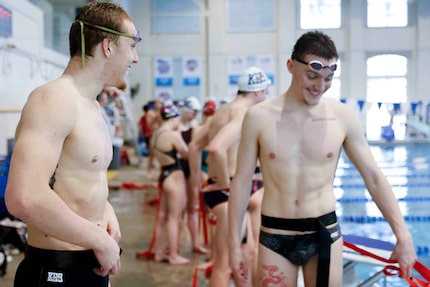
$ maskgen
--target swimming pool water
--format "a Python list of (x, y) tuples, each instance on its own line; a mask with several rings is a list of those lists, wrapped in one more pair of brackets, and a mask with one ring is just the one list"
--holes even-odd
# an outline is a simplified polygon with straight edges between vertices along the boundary
[[(408, 227), (413, 237), (419, 259), (426, 266), (430, 267), (430, 155), (430, 143), (371, 145), (371, 150), (379, 166), (389, 182), (398, 201)], [(337, 212), (343, 233), (369, 237), (395, 243), (395, 238), (388, 223), (383, 219), (382, 215), (371, 198), (358, 172), (346, 156), (342, 153), (336, 173), (334, 188), (337, 200)], [(357, 264), (356, 271), (361, 281), (382, 268)], [(404, 280), (394, 277), (387, 277), (387, 286), (409, 286)], [(383, 286), (383, 278), (377, 283)]]

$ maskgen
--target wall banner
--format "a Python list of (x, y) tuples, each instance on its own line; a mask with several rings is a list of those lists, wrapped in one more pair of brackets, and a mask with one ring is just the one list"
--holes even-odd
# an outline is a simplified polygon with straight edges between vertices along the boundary
[(173, 58), (171, 57), (155, 57), (154, 60), (155, 85), (155, 86), (162, 87), (169, 87), (173, 85)]
[(237, 56), (232, 56), (228, 57), (228, 62), (227, 66), (228, 72), (229, 81), (229, 85), (234, 85), (237, 89), (238, 79), (240, 75), (247, 67), (247, 60), (246, 62), (245, 56), (239, 55), (235, 55)]
[(183, 57), (182, 65), (182, 69), (183, 85), (186, 86), (199, 86), (201, 77), (202, 70), (201, 65), (202, 67), (202, 62), (201, 57)]

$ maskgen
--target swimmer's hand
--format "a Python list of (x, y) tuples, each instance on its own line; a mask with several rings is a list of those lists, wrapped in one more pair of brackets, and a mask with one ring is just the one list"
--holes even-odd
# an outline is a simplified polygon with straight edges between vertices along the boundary
[(113, 275), (118, 273), (120, 269), (120, 248), (114, 238), (109, 235), (105, 233), (104, 241), (101, 242), (97, 249), (92, 249), (100, 265), (100, 268), (94, 268), (95, 273), (100, 276), (106, 276), (109, 274)]
[(390, 259), (397, 261), (399, 263), (400, 271), (400, 277), (405, 278), (410, 278), (414, 275), (412, 273), (413, 267), (417, 259), (416, 253), (413, 244), (411, 237), (410, 236), (405, 239), (398, 240), (396, 244)]
[(237, 249), (231, 252), (230, 253), (230, 265), (232, 269), (233, 274), (235, 283), (237, 287), (244, 286), (249, 286), (250, 275), (250, 271), (247, 258), (246, 257), (239, 246)]
[(118, 243), (120, 242), (121, 236), (120, 226), (114, 210), (110, 203), (108, 201), (107, 203), (104, 216), (107, 223), (107, 225), (106, 230), (111, 237)]

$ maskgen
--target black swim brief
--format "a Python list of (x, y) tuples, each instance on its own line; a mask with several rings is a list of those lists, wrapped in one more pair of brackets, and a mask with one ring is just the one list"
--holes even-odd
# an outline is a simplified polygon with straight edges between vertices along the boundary
[(184, 173), (185, 178), (188, 179), (190, 177), (191, 173), (189, 165), (189, 161), (185, 159), (181, 159), (183, 158), (179, 159), (180, 163), (181, 166)]
[(163, 166), (161, 168), (161, 172), (159, 176), (159, 183), (161, 183), (162, 184), (166, 179), (168, 177), (174, 172), (178, 170), (182, 170), (182, 166), (178, 163), (172, 163), (174, 164)]
[[(203, 192), (203, 198), (204, 202), (209, 208), (213, 209), (215, 206), (228, 201), (229, 197), (229, 188), (222, 190), (216, 190)], [(208, 184), (215, 184), (217, 179), (211, 178), (210, 177), (207, 181)], [(230, 177), (230, 180), (232, 180), (232, 177)]]
[(213, 191), (204, 192), (203, 194), (203, 198), (205, 203), (208, 207), (212, 209), (216, 206), (220, 204), (228, 201), (229, 197), (229, 191), (223, 190), (215, 190)]
[[(330, 257), (330, 245), (341, 237), (341, 232), (335, 212), (332, 212), (316, 218), (292, 219), (276, 218), (263, 215), (261, 225), (268, 228), (293, 231), (306, 232), (313, 232), (296, 235), (289, 235), (268, 233), (260, 230), (260, 236), (259, 241), (262, 245), (279, 254), (288, 260), (293, 264), (298, 266), (303, 265), (313, 256), (319, 254), (318, 261), (317, 287), (328, 286)], [(330, 228), (325, 227), (333, 224), (337, 224)]]
[(27, 246), (24, 259), (19, 265), (15, 276), (14, 287), (77, 287), (107, 287), (109, 282), (109, 276), (102, 277), (94, 273), (93, 269), (100, 266), (92, 250), (74, 251), (65, 251), (49, 250), (37, 248), (31, 246)]

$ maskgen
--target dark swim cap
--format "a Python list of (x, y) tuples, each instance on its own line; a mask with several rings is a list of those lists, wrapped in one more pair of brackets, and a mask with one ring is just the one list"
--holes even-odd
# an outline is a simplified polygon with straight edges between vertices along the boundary
[(175, 117), (181, 116), (180, 115), (180, 113), (176, 106), (172, 105), (166, 105), (168, 106), (163, 106), (160, 111), (161, 117), (165, 120)]

